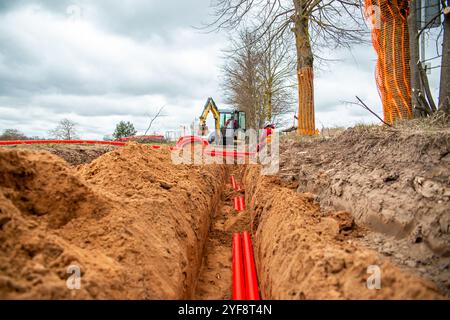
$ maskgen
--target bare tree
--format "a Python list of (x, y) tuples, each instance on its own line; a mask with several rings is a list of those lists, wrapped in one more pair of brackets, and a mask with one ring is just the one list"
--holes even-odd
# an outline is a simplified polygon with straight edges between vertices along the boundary
[(242, 30), (235, 39), (231, 39), (231, 54), (226, 57), (226, 61), (223, 67), (223, 85), (228, 104), (229, 102), (240, 110), (246, 112), (248, 125), (253, 128), (258, 128), (261, 121), (260, 118), (262, 114), (261, 105), (261, 83), (258, 71), (259, 54), (255, 40), (253, 35), (246, 30)]
[(440, 109), (445, 112), (450, 113), (450, 0), (442, 0), (442, 6), (444, 15), (443, 32), (443, 44), (441, 66), (440, 86), (439, 95), (439, 103)]
[(251, 128), (261, 128), (266, 120), (278, 124), (283, 120), (281, 116), (292, 110), (293, 102), (293, 88), (291, 80), (296, 72), (292, 59), (289, 55), (289, 50), (282, 43), (278, 43), (266, 41), (269, 34), (255, 41), (253, 33), (247, 29), (243, 29), (236, 37), (231, 39), (232, 44), (223, 66), (223, 85), (228, 103), (236, 106), (239, 110), (246, 111), (248, 124)]
[(49, 135), (52, 137), (59, 139), (70, 140), (77, 139), (79, 138), (78, 134), (77, 125), (76, 123), (68, 119), (62, 119), (59, 123), (55, 129), (49, 131)]
[(0, 140), (28, 140), (29, 138), (24, 134), (20, 131), (16, 129), (5, 129), (1, 135), (0, 136)]
[(412, 106), (415, 116), (419, 116), (425, 111), (421, 111), (421, 105), (419, 97), (419, 92), (421, 92), (421, 82), (420, 78), (419, 71), (417, 64), (420, 63), (419, 46), (418, 38), (415, 36), (418, 34), (417, 19), (417, 6), (416, 4), (417, 0), (410, 0), (409, 5), (409, 14), (407, 19), (408, 23), (409, 42), (410, 56), (410, 67), (411, 75), (410, 82), (412, 94), (411, 99)]
[[(362, 26), (361, 4), (359, 0), (216, 0), (212, 3), (215, 10), (215, 20), (209, 25), (219, 29), (224, 28), (233, 29), (242, 24), (254, 24), (254, 32), (259, 36), (267, 34), (270, 30), (274, 30), (271, 36), (271, 42), (284, 37), (286, 32), (293, 31), (295, 36), (295, 43), (297, 59), (297, 72), (299, 93), (298, 120), (298, 133), (310, 135), (315, 133), (314, 104), (313, 65), (314, 57), (320, 47), (327, 48), (348, 47), (353, 43), (358, 43), (362, 41), (362, 37), (365, 33)], [(255, 23), (259, 18), (262, 23)]]
[(165, 116), (162, 112), (165, 106), (163, 104), (158, 110), (151, 118), (148, 126), (144, 134), (144, 135), (148, 135), (147, 134), (151, 128), (151, 127), (153, 123), (157, 118)]
[[(416, 9), (425, 10), (427, 6), (419, 7), (425, 3), (417, 4), (418, 0), (409, 0), (408, 28), (410, 41), (410, 61), (411, 77), (412, 99), (412, 104), (415, 116), (428, 116), (438, 111), (450, 112), (450, 19), (449, 0), (441, 0), (441, 9), (435, 16), (430, 18), (426, 25), (419, 31), (416, 22), (421, 20), (416, 16), (421, 12)], [(440, 37), (443, 33), (439, 96), (439, 103), (436, 107), (430, 88), (426, 71), (422, 65), (419, 54), (419, 38), (422, 33), (426, 33), (429, 25), (432, 25), (443, 13), (444, 19), (440, 32), (436, 40), (437, 49)], [(437, 53), (439, 57), (439, 48)]]
[(293, 90), (295, 86), (293, 81), (295, 74), (295, 58), (290, 54), (291, 48), (288, 41), (284, 38), (280, 38), (272, 40), (274, 30), (269, 30), (259, 40), (260, 47), (261, 52), (260, 56), (261, 60), (259, 69), (263, 85), (263, 104), (265, 112), (265, 119), (278, 125), (283, 121), (282, 116), (292, 111), (294, 103)]

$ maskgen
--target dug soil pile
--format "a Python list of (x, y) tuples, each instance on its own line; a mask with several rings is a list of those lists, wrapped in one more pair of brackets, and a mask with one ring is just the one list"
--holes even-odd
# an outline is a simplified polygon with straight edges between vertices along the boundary
[[(36, 298), (43, 299), (78, 298), (108, 298), (167, 299), (187, 298), (192, 297), (201, 263), (203, 252), (210, 223), (210, 214), (217, 206), (225, 173), (222, 166), (191, 167), (186, 165), (172, 166), (168, 151), (156, 150), (146, 146), (134, 144), (103, 155), (89, 164), (75, 168), (50, 153), (0, 148), (0, 298)], [(79, 266), (81, 270), (81, 289), (68, 291), (66, 284), (69, 265)]]
[(43, 150), (47, 151), (60, 157), (70, 164), (75, 165), (85, 164), (90, 162), (100, 156), (117, 148), (117, 147), (109, 145), (91, 145), (85, 144), (81, 145), (61, 144), (44, 144), (42, 145), (39, 144), (35, 145), (18, 145), (7, 147), (13, 149)]
[[(434, 284), (397, 267), (374, 251), (361, 244), (358, 239), (364, 235), (364, 230), (356, 226), (351, 216), (345, 212), (335, 212), (325, 216), (321, 214), (320, 207), (313, 199), (311, 194), (297, 192), (284, 186), (280, 178), (261, 176), (258, 167), (246, 169), (245, 180), (248, 207), (252, 213), (252, 227), (254, 235), (254, 250), (260, 284), (261, 295), (265, 299), (436, 299), (442, 297)], [(380, 288), (375, 287), (376, 283), (369, 279), (375, 272), (376, 267), (380, 272)]]
[(338, 211), (348, 212), (357, 224), (368, 229), (361, 241), (380, 252), (385, 256), (413, 272), (426, 276), (436, 282), (442, 291), (450, 293), (450, 130), (423, 131), (415, 130), (401, 130), (377, 127), (362, 127), (347, 130), (333, 139), (318, 139), (298, 141), (288, 140), (281, 145), (281, 159), (280, 182), (285, 186), (301, 193), (305, 192), (310, 193), (310, 197), (320, 204), (322, 216), (327, 217)]

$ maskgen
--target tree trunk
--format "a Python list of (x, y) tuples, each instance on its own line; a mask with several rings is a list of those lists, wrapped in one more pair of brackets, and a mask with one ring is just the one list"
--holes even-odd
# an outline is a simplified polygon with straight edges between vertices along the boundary
[(273, 107), (272, 103), (273, 87), (273, 82), (272, 77), (269, 77), (269, 78), (266, 91), (266, 103), (265, 105), (266, 109), (265, 120), (271, 122), (272, 120)]
[(409, 14), (407, 19), (408, 23), (409, 38), (410, 56), (410, 63), (411, 77), (410, 81), (412, 94), (411, 99), (413, 111), (415, 116), (421, 116), (422, 112), (417, 108), (419, 106), (419, 102), (417, 96), (417, 92), (421, 91), (421, 87), (420, 76), (418, 68), (417, 63), (420, 59), (419, 54), (419, 43), (417, 37), (418, 32), (416, 18), (416, 6), (417, 0), (410, 0), (409, 5)]
[(272, 96), (272, 91), (269, 91), (268, 96), (268, 108), (267, 121), (272, 122), (272, 116), (273, 118), (272, 112), (273, 114)]
[[(443, 46), (441, 66), (440, 82), (439, 99), (439, 105), (440, 109), (450, 114), (450, 13), (446, 13), (444, 17), (444, 23)], [(448, 0), (444, 2), (446, 6), (450, 6), (450, 1)]]
[(297, 131), (299, 135), (314, 135), (315, 133), (314, 95), (313, 72), (313, 56), (310, 42), (308, 26), (308, 18), (306, 14), (303, 14), (303, 7), (295, 0), (296, 16), (294, 20), (295, 24), (294, 30), (296, 42), (297, 60), (298, 91), (299, 97), (298, 120), (298, 126)]

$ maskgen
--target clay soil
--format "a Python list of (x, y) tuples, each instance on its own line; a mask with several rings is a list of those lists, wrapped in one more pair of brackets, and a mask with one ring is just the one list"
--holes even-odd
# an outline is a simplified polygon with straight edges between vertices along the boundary
[(115, 146), (105, 145), (91, 145), (85, 144), (81, 145), (61, 144), (39, 144), (37, 145), (21, 145), (9, 146), (6, 148), (13, 149), (42, 150), (44, 150), (56, 155), (63, 159), (67, 162), (72, 165), (77, 165), (89, 163), (98, 157), (117, 148)]

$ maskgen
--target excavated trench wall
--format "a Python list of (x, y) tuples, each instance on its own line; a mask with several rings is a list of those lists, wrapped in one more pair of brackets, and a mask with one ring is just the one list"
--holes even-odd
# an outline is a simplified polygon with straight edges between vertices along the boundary
[[(201, 263), (212, 212), (218, 204), (225, 173), (224, 166), (204, 166), (172, 165), (168, 151), (152, 149), (143, 145), (132, 144), (101, 156), (89, 164), (76, 167), (71, 167), (61, 159), (46, 152), (0, 149), (0, 298), (67, 299), (96, 299), (100, 298), (119, 299), (175, 299), (188, 298), (192, 296)], [(70, 291), (67, 286), (68, 268), (71, 264), (81, 268), (81, 287)]]
[[(319, 206), (315, 203), (311, 194), (300, 193), (285, 187), (278, 177), (261, 176), (258, 166), (249, 166), (245, 169), (244, 176), (247, 208), (252, 216), (252, 227), (254, 251), (262, 297), (266, 299), (416, 299), (433, 299), (441, 297), (435, 285), (430, 282), (399, 269), (373, 251), (358, 244), (357, 240), (360, 232), (349, 214), (338, 212), (325, 217), (321, 214)], [(381, 290), (367, 288), (368, 270), (373, 270), (371, 266), (378, 267), (381, 273)]]
[(294, 180), (298, 181), (298, 191), (314, 193), (323, 208), (334, 208), (351, 212), (357, 221), (380, 233), (404, 240), (409, 244), (409, 251), (425, 250), (421, 247), (412, 244), (421, 243), (434, 254), (443, 257), (450, 257), (450, 135), (449, 131), (411, 132), (404, 132), (379, 128), (374, 129), (348, 130), (334, 139), (312, 144), (300, 143), (283, 146), (293, 154), (298, 150), (298, 154), (290, 159), (286, 158), (286, 162), (296, 166), (296, 170), (288, 169), (295, 175)]

